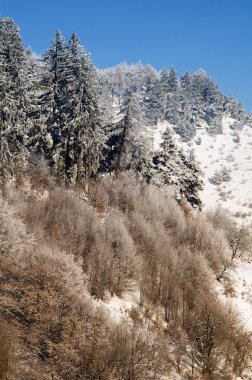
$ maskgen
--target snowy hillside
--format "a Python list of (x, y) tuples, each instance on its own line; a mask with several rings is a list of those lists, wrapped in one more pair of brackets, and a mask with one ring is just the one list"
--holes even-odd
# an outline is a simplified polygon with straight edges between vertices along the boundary
[[(238, 132), (230, 128), (235, 123), (234, 119), (227, 117), (223, 117), (222, 121), (223, 125), (223, 134), (211, 136), (206, 131), (207, 124), (198, 129), (195, 137), (190, 142), (183, 142), (178, 135), (175, 134), (178, 144), (182, 146), (185, 151), (193, 149), (197, 159), (204, 174), (204, 189), (201, 195), (203, 201), (207, 208), (215, 207), (219, 205), (229, 210), (234, 216), (247, 223), (252, 223), (252, 132), (252, 128), (246, 125)], [(170, 124), (166, 121), (159, 123), (155, 126), (148, 127), (148, 133), (152, 138), (154, 149), (158, 149), (159, 145), (162, 140), (162, 134)], [(211, 179), (215, 173), (220, 171), (226, 167), (231, 179), (227, 182), (223, 182), (218, 185), (211, 183)]]

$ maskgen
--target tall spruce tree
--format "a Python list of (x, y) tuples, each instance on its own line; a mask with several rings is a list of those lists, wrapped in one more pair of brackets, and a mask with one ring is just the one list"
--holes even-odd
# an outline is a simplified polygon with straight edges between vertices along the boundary
[(156, 171), (155, 182), (162, 184), (173, 186), (173, 185), (178, 186), (178, 150), (173, 138), (172, 134), (169, 128), (166, 129), (162, 136), (163, 141), (161, 142), (159, 151), (155, 152), (153, 157), (154, 169)]
[(151, 177), (153, 178), (153, 182), (160, 186), (161, 185), (165, 185), (172, 186), (175, 192), (175, 196), (178, 201), (184, 198), (194, 207), (201, 208), (202, 204), (198, 193), (203, 189), (202, 173), (196, 162), (193, 152), (190, 152), (189, 157), (184, 154), (183, 150), (179, 150), (174, 140), (171, 132), (169, 128), (167, 128), (163, 135), (163, 140), (160, 146), (160, 150), (154, 153)]
[(203, 190), (203, 182), (202, 178), (203, 174), (196, 161), (193, 151), (191, 151), (187, 157), (182, 150), (179, 150), (179, 155), (181, 163), (180, 168), (181, 166), (180, 187), (180, 192), (181, 196), (186, 198), (186, 200), (194, 207), (198, 207), (200, 210), (202, 206), (202, 202), (198, 193)]
[(29, 130), (28, 147), (29, 151), (32, 151), (32, 155), (36, 154), (44, 156), (48, 158), (50, 150), (52, 147), (52, 138), (47, 129), (47, 120), (46, 115), (48, 115), (48, 110), (46, 113), (43, 107), (44, 104), (43, 99), (47, 94), (47, 85), (44, 81), (46, 68), (41, 58), (34, 54), (30, 49), (26, 49), (27, 63), (26, 70), (29, 80), (29, 101), (28, 120)]
[(77, 36), (74, 33), (70, 38), (67, 48), (70, 65), (71, 80), (68, 80), (68, 99), (72, 99), (69, 105), (69, 112), (72, 112), (69, 134), (68, 154), (70, 166), (67, 167), (68, 175), (72, 181), (80, 183), (84, 180), (87, 180), (97, 172), (102, 155), (104, 139), (101, 127), (100, 115), (98, 105), (98, 94), (96, 72), (94, 67), (91, 62), (89, 54), (81, 47)]
[(166, 110), (167, 103), (167, 99), (169, 91), (169, 79), (167, 70), (164, 68), (162, 68), (160, 72), (160, 78), (161, 96), (162, 112), (162, 116), (164, 119)]
[(172, 65), (168, 73), (167, 84), (167, 92), (169, 92), (173, 93), (177, 92), (178, 88), (178, 75), (173, 66)]
[(166, 84), (166, 88), (167, 94), (166, 98), (165, 115), (165, 119), (171, 123), (175, 125), (180, 121), (179, 111), (180, 111), (179, 93), (178, 76), (173, 66), (172, 66), (169, 71), (167, 75)]
[(6, 18), (0, 18), (0, 110), (0, 180), (2, 184), (11, 176), (24, 168), (28, 154), (26, 147), (27, 135), (27, 113), (29, 98), (27, 93), (28, 85), (28, 80), (25, 69), (26, 61), (25, 50), (22, 43), (17, 26), (14, 23), (12, 19)]
[(158, 120), (163, 118), (164, 99), (164, 95), (162, 87), (159, 78), (154, 71), (145, 78), (144, 89), (145, 90), (143, 94), (146, 120), (152, 124), (154, 123), (156, 124)]
[(54, 172), (62, 179), (70, 184), (81, 183), (89, 178), (96, 173), (100, 161), (103, 142), (102, 132), (100, 126), (96, 84), (96, 73), (89, 56), (80, 45), (79, 40), (76, 34), (72, 34), (67, 45), (64, 44), (63, 38), (60, 32), (56, 32), (56, 37), (45, 56), (45, 60), (47, 68), (47, 76), (44, 78), (47, 83), (47, 91), (42, 101), (47, 120), (47, 130), (51, 133), (53, 144), (50, 153), (50, 158)]
[(112, 163), (116, 176), (123, 170), (130, 170), (128, 169), (138, 170), (138, 168), (144, 155), (145, 150), (146, 148), (141, 135), (142, 113), (139, 102), (139, 96), (136, 92), (135, 94), (129, 93), (128, 95), (127, 102), (125, 102), (125, 115), (119, 123), (119, 127), (112, 136), (112, 140), (115, 145), (111, 147), (113, 151), (113, 159)]
[(50, 159), (54, 174), (58, 175), (61, 179), (66, 180), (64, 156), (66, 148), (66, 123), (67, 119), (66, 110), (66, 82), (67, 78), (66, 67), (66, 49), (63, 37), (60, 31), (56, 31), (56, 35), (50, 47), (43, 57), (46, 65), (44, 78), (45, 90), (41, 100), (41, 105), (46, 121), (46, 128), (51, 137), (52, 145), (47, 158)]

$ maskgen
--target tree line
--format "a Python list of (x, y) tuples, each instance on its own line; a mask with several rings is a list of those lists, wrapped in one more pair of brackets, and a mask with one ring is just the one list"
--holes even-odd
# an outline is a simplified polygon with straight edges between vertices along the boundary
[[(12, 19), (0, 18), (0, 36), (1, 40), (0, 53), (1, 72), (0, 77), (0, 131), (1, 135), (0, 148), (0, 178), (2, 186), (12, 178), (21, 177), (34, 157), (39, 154), (48, 161), (52, 173), (58, 180), (71, 186), (87, 186), (90, 180), (100, 173), (113, 173), (116, 177), (120, 171), (134, 170), (149, 182), (173, 186), (177, 199), (184, 197), (194, 206), (200, 206), (199, 192), (202, 188), (202, 175), (192, 154), (187, 157), (181, 150), (174, 155), (172, 146), (176, 145), (169, 130), (164, 133), (160, 151), (154, 151), (145, 137), (145, 115), (142, 108), (141, 96), (133, 89), (127, 90), (123, 100), (120, 121), (114, 123), (114, 117), (106, 118), (106, 113), (113, 109), (111, 104), (102, 107), (101, 94), (106, 95), (108, 101), (112, 101), (114, 94), (107, 94), (91, 61), (90, 56), (81, 45), (77, 35), (72, 34), (66, 44), (61, 33), (57, 31), (50, 47), (41, 59), (35, 56), (30, 49), (25, 49), (19, 34), (19, 30)], [(166, 84), (167, 92), (177, 89), (175, 71), (171, 71)], [(120, 92), (116, 95), (120, 100)]]

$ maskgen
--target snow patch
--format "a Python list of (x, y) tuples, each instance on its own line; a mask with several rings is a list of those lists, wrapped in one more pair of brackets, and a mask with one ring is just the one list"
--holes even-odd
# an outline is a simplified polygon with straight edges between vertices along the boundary
[(252, 263), (242, 262), (238, 260), (235, 260), (235, 266), (233, 270), (229, 271), (229, 275), (230, 275), (235, 292), (235, 297), (229, 297), (231, 303), (234, 307), (240, 314), (244, 323), (246, 328), (250, 331), (252, 331)]

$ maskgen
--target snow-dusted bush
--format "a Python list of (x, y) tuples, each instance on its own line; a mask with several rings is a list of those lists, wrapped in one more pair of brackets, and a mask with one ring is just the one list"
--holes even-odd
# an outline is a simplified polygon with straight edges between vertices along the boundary
[(30, 246), (34, 243), (34, 238), (30, 235), (27, 232), (25, 225), (15, 213), (15, 210), (4, 200), (0, 197), (0, 254), (8, 254), (21, 252)]
[(198, 137), (195, 141), (195, 142), (197, 145), (201, 145), (202, 141), (201, 137)]
[(238, 132), (234, 132), (233, 135), (233, 142), (238, 143), (240, 142), (240, 137)]
[(224, 182), (229, 182), (231, 179), (230, 172), (231, 172), (229, 168), (223, 167), (223, 168), (215, 172), (213, 176), (209, 179), (210, 183), (214, 184), (215, 185), (219, 185), (223, 183)]

